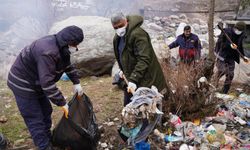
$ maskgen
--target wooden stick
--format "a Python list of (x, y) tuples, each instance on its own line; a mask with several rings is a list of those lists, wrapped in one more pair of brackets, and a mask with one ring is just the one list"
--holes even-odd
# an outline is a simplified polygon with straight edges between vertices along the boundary
[[(127, 79), (124, 74), (122, 76), (127, 85), (128, 85), (129, 81)], [(132, 96), (133, 95), (135, 91), (131, 91)]]
[[(234, 44), (230, 37), (228, 35), (219, 24), (217, 25), (218, 27), (223, 33), (226, 37), (228, 41), (232, 44)], [(238, 48), (234, 49), (239, 53), (240, 57), (246, 62), (248, 62), (248, 60), (244, 58), (244, 57), (241, 52), (240, 52)]]

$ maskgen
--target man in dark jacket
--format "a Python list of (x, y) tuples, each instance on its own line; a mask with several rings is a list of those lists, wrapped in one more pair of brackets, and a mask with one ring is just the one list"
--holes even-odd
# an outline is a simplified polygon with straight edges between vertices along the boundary
[(139, 87), (151, 87), (152, 85), (156, 86), (161, 93), (164, 94), (166, 93), (166, 82), (160, 65), (154, 52), (149, 35), (140, 27), (143, 22), (143, 18), (140, 16), (129, 16), (125, 17), (122, 13), (118, 13), (113, 15), (111, 19), (112, 25), (116, 32), (113, 42), (115, 56), (118, 62), (121, 72), (119, 73), (121, 78), (125, 77), (128, 81), (127, 90), (124, 91), (124, 106), (130, 102), (131, 94), (133, 92)]
[(51, 134), (50, 129), (52, 124), (51, 119), (52, 108), (49, 100), (58, 106), (61, 106), (66, 118), (68, 113), (68, 106), (64, 97), (56, 85), (56, 83), (64, 72), (69, 76), (74, 85), (74, 91), (81, 95), (83, 93), (76, 70), (72, 65), (70, 61), (70, 50), (72, 49), (77, 50), (77, 45), (83, 41), (83, 32), (78, 26), (70, 26), (63, 29), (55, 35), (49, 35), (35, 41), (30, 45), (27, 46), (20, 52), (10, 70), (7, 83), (9, 87), (13, 92), (15, 96), (17, 105), (34, 141), (35, 145), (38, 146), (39, 150), (48, 150), (52, 149), (50, 142)]
[[(245, 57), (242, 43), (245, 36), (244, 29), (245, 31), (246, 26), (244, 22), (239, 22), (232, 28), (225, 28), (224, 30), (228, 36), (229, 36), (233, 43), (230, 43), (230, 42), (222, 32), (221, 35), (220, 35), (215, 48), (215, 54), (217, 58), (217, 70), (218, 68), (217, 77), (217, 84), (219, 80), (223, 75), (227, 75), (225, 80), (223, 89), (223, 93), (227, 94), (229, 90), (234, 76), (235, 62), (240, 63), (240, 55), (244, 56), (244, 61), (248, 62), (248, 58)], [(236, 49), (240, 50), (239, 51), (238, 53)]]
[(181, 62), (189, 64), (195, 60), (199, 60), (200, 58), (201, 53), (201, 49), (202, 49), (200, 41), (197, 35), (192, 33), (191, 32), (191, 27), (188, 25), (184, 27), (184, 33), (178, 36), (176, 40), (169, 45), (170, 50), (171, 49), (179, 46), (179, 54)]

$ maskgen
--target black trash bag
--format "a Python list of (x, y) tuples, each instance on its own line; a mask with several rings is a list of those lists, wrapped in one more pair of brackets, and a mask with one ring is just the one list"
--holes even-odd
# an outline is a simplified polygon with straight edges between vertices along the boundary
[(53, 145), (64, 149), (65, 148), (69, 148), (72, 150), (96, 150), (97, 145), (100, 138), (100, 133), (98, 129), (98, 126), (96, 122), (96, 118), (94, 113), (92, 104), (89, 98), (84, 94), (83, 95), (83, 96), (78, 98), (77, 94), (75, 94), (70, 102), (68, 103), (69, 107), (69, 115), (68, 119), (63, 116), (53, 131), (52, 137), (52, 141)]
[(7, 146), (7, 141), (4, 137), (3, 134), (0, 133), (0, 150), (5, 150)]

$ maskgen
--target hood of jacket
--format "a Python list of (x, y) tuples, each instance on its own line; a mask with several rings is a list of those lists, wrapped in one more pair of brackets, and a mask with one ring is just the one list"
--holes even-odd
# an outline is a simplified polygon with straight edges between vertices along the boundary
[(134, 29), (137, 27), (140, 27), (143, 23), (143, 17), (142, 17), (138, 15), (133, 15), (131, 16), (127, 16), (128, 24), (127, 30), (127, 34), (125, 35), (129, 35), (133, 30)]
[(57, 45), (58, 45), (61, 57), (63, 58), (65, 62), (69, 62), (70, 61), (70, 57), (71, 51), (70, 53), (68, 45), (76, 46), (83, 41), (84, 37), (82, 29), (76, 26), (68, 26), (60, 31), (55, 35), (56, 37)]
[(75, 46), (82, 42), (84, 37), (82, 29), (76, 26), (69, 26), (65, 28), (60, 31), (56, 34), (56, 38), (59, 46), (60, 46), (60, 48), (70, 45), (74, 45)]

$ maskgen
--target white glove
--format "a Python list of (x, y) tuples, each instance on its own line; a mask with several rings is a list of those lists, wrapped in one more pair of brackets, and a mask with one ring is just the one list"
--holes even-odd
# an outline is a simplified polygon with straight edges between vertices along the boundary
[(65, 105), (61, 107), (64, 113), (66, 119), (67, 118), (68, 118), (69, 107), (67, 103)]
[(120, 78), (123, 79), (123, 71), (120, 70), (119, 73)]
[(127, 92), (130, 93), (134, 93), (137, 87), (135, 83), (131, 82), (128, 82)]
[(75, 84), (74, 87), (74, 93), (78, 93), (79, 96), (82, 96), (83, 94), (83, 90), (80, 84)]
[(238, 48), (236, 44), (233, 43), (231, 44), (230, 45), (232, 49), (237, 49)]

